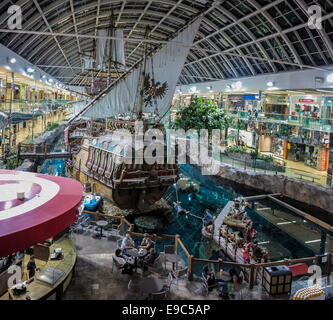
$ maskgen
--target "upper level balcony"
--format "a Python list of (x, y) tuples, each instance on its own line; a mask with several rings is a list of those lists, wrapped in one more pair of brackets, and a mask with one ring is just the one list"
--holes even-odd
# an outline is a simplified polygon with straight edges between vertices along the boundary
[(250, 121), (261, 123), (270, 123), (285, 124), (297, 127), (302, 127), (303, 129), (324, 132), (328, 133), (333, 132), (333, 119), (314, 118), (310, 117), (301, 116), (301, 117), (294, 115), (284, 114), (258, 113), (257, 118), (254, 113), (249, 114), (247, 111), (243, 111), (225, 110), (225, 112), (233, 116), (237, 116), (239, 120)]

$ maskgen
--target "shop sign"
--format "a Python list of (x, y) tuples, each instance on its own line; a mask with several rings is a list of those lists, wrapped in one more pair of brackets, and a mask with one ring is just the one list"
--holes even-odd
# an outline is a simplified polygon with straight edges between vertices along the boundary
[(244, 98), (246, 100), (253, 100), (251, 101), (256, 100), (260, 100), (260, 96), (258, 95), (253, 95), (255, 94), (251, 95), (245, 95)]
[(242, 95), (236, 95), (234, 96), (229, 96), (229, 101), (242, 101), (244, 100), (244, 96)]
[(314, 102), (314, 99), (299, 99), (299, 102), (307, 103), (311, 103)]

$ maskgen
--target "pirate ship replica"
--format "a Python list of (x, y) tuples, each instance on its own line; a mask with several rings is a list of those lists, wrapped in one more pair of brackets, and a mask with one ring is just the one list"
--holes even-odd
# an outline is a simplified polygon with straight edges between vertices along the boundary
[[(170, 185), (175, 183), (179, 178), (179, 168), (177, 164), (168, 164), (165, 139), (153, 142), (155, 150), (151, 154), (148, 162), (145, 151), (152, 149), (152, 144), (144, 141), (139, 149), (129, 134), (143, 137), (154, 128), (165, 134), (165, 128), (161, 121), (170, 108), (173, 96), (180, 74), (200, 23), (200, 17), (183, 31), (157, 51), (155, 47), (150, 53), (145, 42), (145, 54), (141, 62), (121, 76), (90, 102), (69, 121), (69, 125), (65, 131), (65, 141), (70, 149), (78, 151), (67, 164), (67, 171), (74, 177), (84, 183), (93, 185), (93, 191), (111, 200), (121, 209), (144, 209), (160, 200)], [(149, 35), (149, 29), (146, 33), (146, 39)]]

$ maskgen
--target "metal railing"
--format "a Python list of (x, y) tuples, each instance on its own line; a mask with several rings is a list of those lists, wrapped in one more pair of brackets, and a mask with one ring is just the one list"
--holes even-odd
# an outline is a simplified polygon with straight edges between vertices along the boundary
[[(267, 174), (282, 175), (291, 178), (312, 182), (326, 187), (331, 188), (327, 184), (327, 174), (323, 175), (316, 174), (305, 170), (297, 169), (288, 167), (284, 164), (279, 165), (274, 162), (269, 162), (262, 160), (254, 159), (256, 160), (247, 160), (237, 159), (229, 156), (225, 154), (221, 154), (219, 159), (215, 159), (224, 164), (230, 165), (234, 168), (248, 171), (253, 172)], [(283, 163), (282, 159), (280, 163)]]
[[(175, 254), (179, 255), (180, 251), (181, 251), (183, 257), (186, 257), (184, 262), (188, 265), (188, 279), (192, 282), (194, 275), (194, 265), (197, 264), (203, 265), (204, 264), (211, 264), (217, 266), (220, 271), (223, 266), (228, 267), (238, 267), (244, 270), (248, 276), (248, 285), (249, 289), (253, 289), (253, 288), (261, 274), (264, 267), (277, 266), (284, 265), (288, 266), (293, 264), (304, 263), (311, 263), (318, 265), (323, 256), (318, 256), (293, 259), (286, 259), (278, 261), (263, 263), (250, 263), (250, 264), (225, 261), (221, 259), (213, 260), (198, 258), (188, 252), (179, 235), (172, 235), (164, 234), (160, 235), (156, 235), (155, 241), (162, 241), (167, 240), (175, 245)], [(92, 212), (83, 210), (83, 213), (94, 215), (97, 222), (100, 216), (107, 219), (116, 219), (120, 220), (121, 226), (120, 231), (121, 229), (120, 235), (125, 236), (125, 230), (130, 232), (132, 236), (139, 237), (144, 237), (143, 233), (134, 232), (134, 224), (131, 224), (125, 217), (117, 216), (113, 216), (98, 212)], [(327, 284), (330, 284), (330, 277), (332, 269), (332, 253), (326, 253), (325, 255), (327, 262), (322, 274), (327, 276)]]
[(230, 114), (234, 116), (237, 116), (239, 120), (249, 121), (253, 121), (261, 123), (270, 123), (268, 122), (283, 124), (287, 124), (293, 126), (300, 126), (305, 129), (322, 131), (327, 132), (333, 132), (333, 119), (327, 118), (318, 118), (303, 116), (286, 114), (266, 113), (259, 113), (257, 118), (253, 113), (250, 114), (246, 111), (225, 110), (225, 113)]

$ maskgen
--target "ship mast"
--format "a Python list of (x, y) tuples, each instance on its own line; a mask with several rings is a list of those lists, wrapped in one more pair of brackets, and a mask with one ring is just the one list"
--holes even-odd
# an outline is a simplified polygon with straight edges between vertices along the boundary
[[(109, 46), (109, 50), (108, 55), (109, 53), (108, 60), (108, 68), (107, 83), (107, 87), (109, 86), (111, 75), (111, 67), (112, 53), (112, 49), (113, 39), (112, 41), (113, 34), (114, 22), (113, 9), (111, 12), (110, 22), (109, 37), (110, 35)], [(107, 45), (106, 48), (107, 50)]]
[[(147, 42), (145, 42), (144, 47), (144, 58), (142, 70), (141, 79), (141, 85), (140, 96), (138, 112), (138, 119), (140, 120), (142, 119), (143, 107), (143, 94), (144, 84), (146, 72), (147, 54)], [(148, 38), (149, 32), (149, 28), (150, 27), (146, 26), (145, 37), (146, 41)]]

